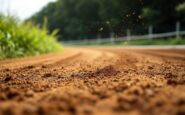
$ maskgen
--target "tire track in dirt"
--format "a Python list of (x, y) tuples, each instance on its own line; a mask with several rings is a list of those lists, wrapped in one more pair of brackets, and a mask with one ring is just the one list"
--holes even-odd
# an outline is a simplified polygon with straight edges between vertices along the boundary
[[(80, 48), (78, 49), (70, 48), (62, 53), (48, 56), (48, 55), (29, 59), (28, 63), (26, 59), (16, 59), (16, 62), (13, 61), (1, 61), (0, 64), (4, 64), (0, 68), (0, 114), (35, 115), (56, 115), (65, 114), (90, 115), (88, 114), (105, 115), (119, 114), (146, 115), (159, 114), (164, 115), (166, 114), (177, 115), (185, 113), (185, 92), (183, 92), (185, 89), (185, 55), (183, 54), (184, 50), (150, 50), (106, 49), (87, 49)], [(17, 62), (21, 62), (20, 66), (17, 66)], [(8, 69), (7, 68), (10, 64), (12, 68)]]

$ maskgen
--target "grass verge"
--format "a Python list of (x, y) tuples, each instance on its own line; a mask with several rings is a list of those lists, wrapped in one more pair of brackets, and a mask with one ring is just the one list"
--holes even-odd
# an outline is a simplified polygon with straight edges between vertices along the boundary
[(83, 43), (83, 42), (78, 44), (78, 45), (83, 46), (89, 46), (94, 45), (92, 46), (96, 45), (109, 46), (119, 45), (126, 46), (143, 45), (185, 45), (185, 38), (183, 37), (179, 38), (165, 38), (149, 39), (141, 39), (135, 40), (123, 41), (125, 42), (121, 41), (113, 42), (114, 43), (109, 42), (99, 43), (95, 42), (87, 43)]
[(185, 45), (185, 38), (178, 38), (180, 39), (172, 38), (165, 38), (167, 39), (162, 38), (160, 39), (148, 39), (134, 40), (123, 42), (118, 43), (118, 44), (123, 45)]
[(45, 53), (58, 51), (62, 49), (62, 46), (57, 42), (56, 38), (57, 30), (56, 30), (49, 34), (45, 24), (43, 27), (39, 27), (30, 22), (20, 22), (15, 18), (10, 16), (6, 16), (0, 15), (0, 59), (10, 58), (26, 56), (30, 56), (43, 54)]

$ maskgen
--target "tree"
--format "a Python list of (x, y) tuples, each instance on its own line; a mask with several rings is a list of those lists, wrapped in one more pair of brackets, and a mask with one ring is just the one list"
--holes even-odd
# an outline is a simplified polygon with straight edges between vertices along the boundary
[(59, 0), (49, 4), (45, 7), (39, 12), (30, 18), (38, 24), (43, 24), (43, 18), (46, 17), (48, 18), (48, 26), (51, 31), (56, 28), (60, 29), (59, 35), (62, 39), (66, 40), (73, 39), (80, 39), (89, 38), (87, 39), (95, 38), (99, 33), (103, 37), (108, 37), (111, 32), (114, 32), (118, 36), (124, 36), (127, 29), (131, 29), (133, 34), (141, 34), (146, 33), (148, 25), (153, 25), (156, 32), (163, 32), (170, 31), (174, 30), (174, 26), (177, 20), (184, 22), (184, 12), (182, 3), (184, 3), (183, 0), (155, 0), (151, 1), (145, 0)]

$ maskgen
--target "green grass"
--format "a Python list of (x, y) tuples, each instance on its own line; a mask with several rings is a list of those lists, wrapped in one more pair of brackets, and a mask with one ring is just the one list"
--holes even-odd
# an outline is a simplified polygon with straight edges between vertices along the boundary
[(185, 45), (185, 38), (178, 38), (180, 39), (172, 38), (161, 39), (157, 38), (159, 39), (148, 39), (134, 40), (123, 42), (118, 43), (118, 44), (123, 45)]
[(96, 45), (111, 46), (109, 45), (113, 46), (116, 45), (114, 46), (119, 45), (126, 46), (141, 45), (185, 45), (185, 37), (184, 39), (183, 37), (178, 39), (174, 38), (163, 38), (149, 39), (145, 39), (133, 40), (121, 42), (120, 41), (112, 43), (109, 43), (111, 42), (97, 44), (97, 42), (85, 44), (83, 42), (78, 44), (79, 45), (85, 45), (85, 46), (89, 45), (87, 46)]
[(182, 38), (161, 38), (149, 39), (145, 38), (136, 40), (122, 41), (112, 42), (114, 43), (109, 42), (97, 43), (96, 41), (94, 42), (86, 42), (86, 43), (82, 41), (83, 42), (75, 43), (74, 41), (74, 45), (73, 44), (73, 42), (71, 42), (72, 47), (73, 46), (100, 46), (100, 45), (103, 46), (119, 46), (117, 45), (122, 46), (134, 46), (138, 45), (136, 46), (143, 45), (141, 46), (146, 45), (185, 45), (185, 37), (180, 37)]
[(23, 21), (22, 23), (17, 20), (17, 19), (13, 17), (0, 15), (0, 59), (9, 58), (19, 57), (26, 56), (30, 56), (43, 54), (45, 53), (58, 51), (62, 49), (62, 47), (57, 41), (55, 35), (56, 37), (57, 30), (53, 32), (50, 35), (45, 24), (43, 27), (39, 27), (30, 22), (24, 23)]

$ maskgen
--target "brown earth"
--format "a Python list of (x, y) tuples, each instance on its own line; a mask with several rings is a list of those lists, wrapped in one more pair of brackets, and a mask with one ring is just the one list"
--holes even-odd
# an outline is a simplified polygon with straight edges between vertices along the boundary
[(0, 115), (64, 115), (62, 114), (71, 115), (124, 115), (185, 115), (185, 50), (169, 49), (170, 50), (150, 49), (151, 50), (141, 49), (138, 50), (134, 49), (131, 50), (127, 49), (104, 49), (77, 48), (79, 49), (71, 48), (67, 48), (64, 52), (60, 53), (33, 57), (0, 61)]

